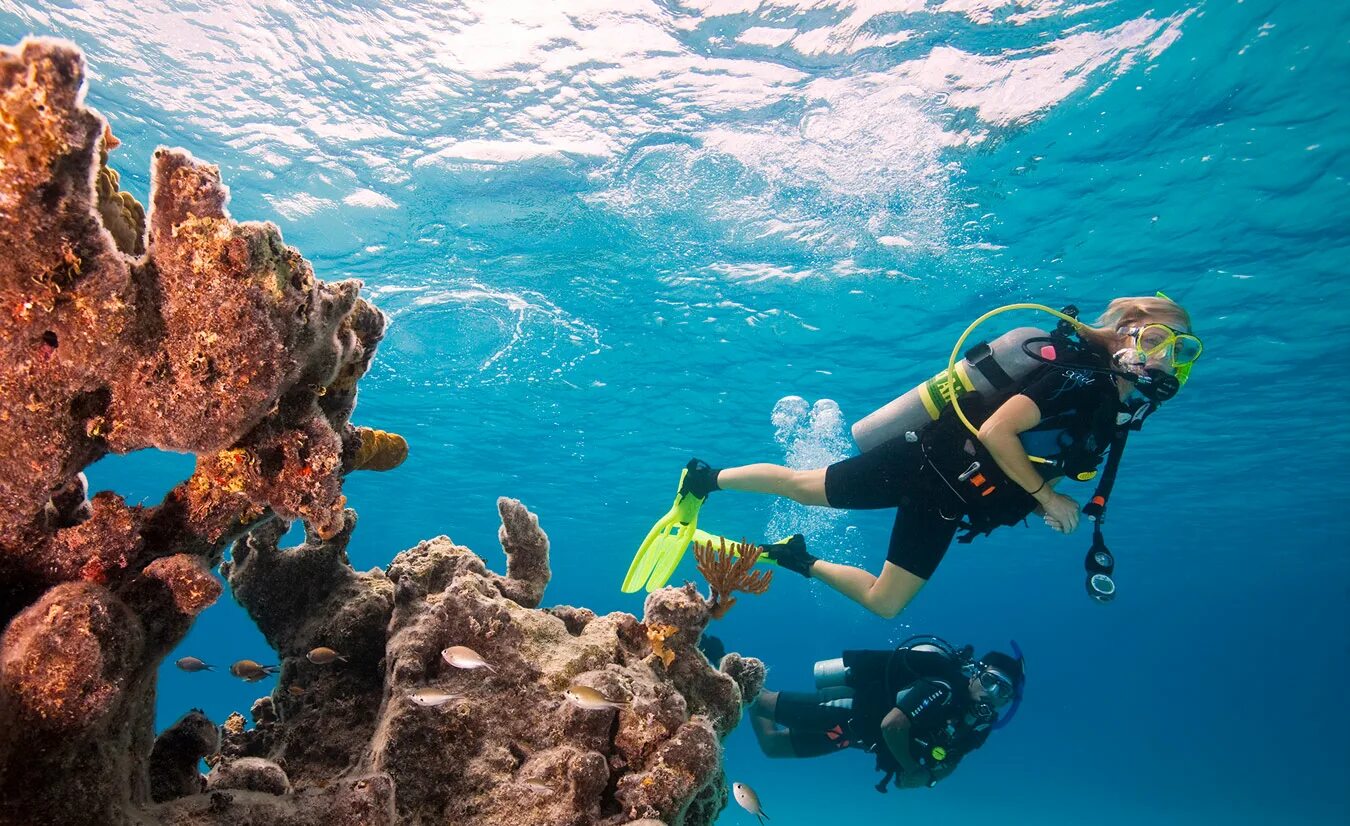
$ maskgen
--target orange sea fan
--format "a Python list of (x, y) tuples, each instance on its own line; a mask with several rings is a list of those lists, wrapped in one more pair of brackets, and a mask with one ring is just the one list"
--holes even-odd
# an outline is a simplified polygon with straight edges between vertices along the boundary
[(753, 594), (763, 594), (772, 581), (772, 572), (752, 570), (762, 550), (760, 546), (747, 540), (729, 545), (724, 537), (720, 542), (720, 548), (714, 548), (711, 542), (695, 544), (695, 554), (698, 569), (709, 583), (712, 591), (710, 611), (713, 618), (721, 618), (736, 601), (732, 593), (738, 591)]

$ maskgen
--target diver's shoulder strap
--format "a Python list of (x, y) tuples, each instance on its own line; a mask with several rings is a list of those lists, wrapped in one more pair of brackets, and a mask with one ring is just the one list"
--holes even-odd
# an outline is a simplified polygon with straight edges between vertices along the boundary
[(986, 342), (981, 342), (966, 353), (965, 358), (971, 366), (978, 370), (995, 390), (1002, 392), (1012, 387), (1016, 380), (1001, 366), (993, 356), (992, 347)]

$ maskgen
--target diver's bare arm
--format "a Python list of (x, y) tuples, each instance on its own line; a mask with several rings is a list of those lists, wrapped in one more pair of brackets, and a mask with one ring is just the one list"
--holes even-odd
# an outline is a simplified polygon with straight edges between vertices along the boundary
[(1037, 426), (1041, 420), (1041, 414), (1035, 403), (1029, 397), (1019, 394), (1010, 398), (993, 413), (979, 429), (979, 439), (1006, 475), (1028, 492), (1036, 491), (1042, 485), (1042, 479), (1030, 460), (1019, 438), (1019, 434)]
[(903, 610), (927, 581), (888, 561), (884, 565), (881, 575), (877, 578), (861, 568), (817, 559), (810, 569), (811, 576), (824, 582), (832, 588), (883, 618), (891, 619)]
[(1078, 505), (1073, 499), (1055, 491), (1051, 485), (1043, 484), (1039, 473), (1032, 464), (1019, 438), (1019, 434), (1038, 425), (1041, 420), (1040, 410), (1030, 398), (1020, 394), (1010, 398), (993, 413), (980, 429), (979, 438), (1001, 469), (1016, 483), (1032, 494), (1044, 513), (1047, 524), (1054, 529), (1067, 534), (1075, 530), (1079, 521)]
[(910, 777), (921, 767), (911, 754), (910, 749), (911, 730), (910, 721), (900, 709), (893, 707), (883, 720), (880, 727), (884, 746), (893, 756), (903, 771), (904, 777)]

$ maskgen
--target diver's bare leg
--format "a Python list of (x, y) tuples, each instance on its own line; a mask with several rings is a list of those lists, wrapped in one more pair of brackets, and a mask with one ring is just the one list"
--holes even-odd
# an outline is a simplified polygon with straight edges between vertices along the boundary
[(861, 568), (822, 560), (818, 560), (811, 565), (810, 572), (812, 578), (817, 579), (881, 617), (889, 619), (899, 615), (927, 581), (888, 561), (884, 563), (880, 577), (874, 576)]
[(717, 484), (720, 489), (770, 494), (788, 498), (805, 505), (828, 506), (825, 494), (825, 469), (801, 470), (765, 463), (723, 469), (718, 473)]

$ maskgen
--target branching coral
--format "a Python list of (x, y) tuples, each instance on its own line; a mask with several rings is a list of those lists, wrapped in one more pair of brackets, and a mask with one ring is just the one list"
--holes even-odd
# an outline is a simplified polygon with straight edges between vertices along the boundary
[(695, 544), (695, 554), (698, 569), (709, 583), (712, 593), (710, 611), (712, 618), (721, 618), (737, 600), (731, 594), (737, 591), (756, 595), (764, 593), (772, 582), (772, 572), (752, 570), (761, 552), (761, 547), (747, 540), (729, 545), (725, 539), (721, 539), (720, 548), (714, 548), (710, 542)]

